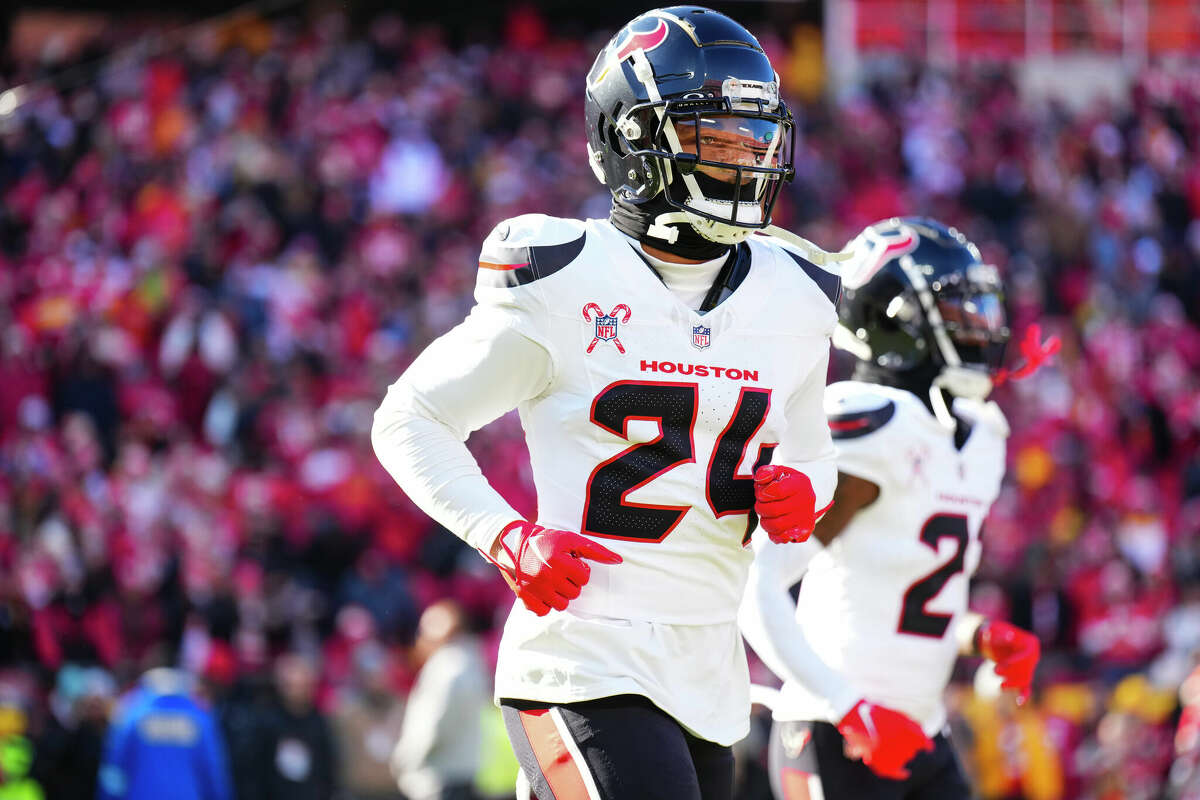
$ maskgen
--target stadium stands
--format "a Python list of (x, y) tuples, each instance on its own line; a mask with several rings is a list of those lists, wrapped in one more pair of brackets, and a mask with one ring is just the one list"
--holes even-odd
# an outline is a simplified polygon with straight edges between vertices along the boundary
[[(62, 738), (96, 715), (86, 710), (154, 665), (176, 664), (207, 679), (231, 715), (235, 749), (278, 656), (296, 650), (322, 664), (316, 705), (333, 715), (354, 683), (356, 651), (382, 644), (396, 655), (392, 686), (402, 694), (413, 676), (401, 661), (422, 608), (445, 596), (459, 600), (487, 642), (495, 642), (495, 610), (512, 600), (498, 576), (410, 505), (377, 463), (368, 440), (371, 414), (385, 388), (428, 340), (458, 321), (470, 306), (478, 244), (496, 220), (528, 211), (604, 216), (609, 200), (585, 163), (581, 89), (593, 46), (556, 37), (529, 15), (490, 43), (450, 50), (437, 29), (382, 15), (361, 32), (334, 16), (238, 23), (151, 58), (127, 51), (71, 87), (31, 82), (17, 107), (0, 106), (0, 708), (10, 709), (0, 733), (33, 741), (35, 780), (63, 781)], [(1182, 701), (1174, 693), (1200, 654), (1200, 144), (1200, 67), (1147, 67), (1122, 103), (1076, 110), (1024, 101), (1007, 69), (978, 65), (946, 76), (907, 64), (838, 103), (802, 103), (797, 179), (782, 199), (780, 223), (825, 246), (838, 245), (868, 222), (894, 214), (925, 213), (958, 225), (1006, 275), (1016, 332), (1035, 321), (1065, 341), (1058, 364), (999, 393), (1013, 426), (1009, 480), (988, 525), (975, 603), (1039, 633), (1046, 653), (1033, 706), (1016, 711), (960, 678), (954, 704), (970, 766), (988, 797), (1155, 797), (1179, 751), (1173, 780), (1198, 792), (1195, 691), (1173, 742)], [(526, 513), (535, 508), (519, 426), (512, 414), (471, 440), (494, 485)], [(38, 79), (37, 63), (18, 61), (0, 87)], [(766, 45), (787, 60), (787, 36), (766, 31)]]

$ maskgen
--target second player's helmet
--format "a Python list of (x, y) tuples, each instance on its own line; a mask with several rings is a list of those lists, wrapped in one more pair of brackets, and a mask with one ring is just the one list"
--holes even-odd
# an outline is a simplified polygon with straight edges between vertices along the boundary
[(674, 243), (678, 234), (670, 226), (688, 223), (706, 241), (727, 245), (743, 240), (752, 230), (768, 227), (782, 184), (793, 176), (791, 157), (794, 119), (780, 96), (778, 77), (755, 36), (723, 14), (695, 6), (676, 6), (648, 11), (623, 27), (598, 56), (587, 77), (586, 112), (589, 160), (596, 177), (608, 186), (618, 207), (650, 215), (649, 235)]
[(902, 379), (897, 382), (915, 387), (925, 383), (956, 396), (980, 399), (986, 397), (1002, 364), (1010, 332), (1006, 322), (1003, 288), (997, 268), (982, 261), (978, 249), (955, 229), (926, 218), (893, 218), (867, 227), (847, 248), (853, 255), (842, 267), (843, 299), (835, 345), (852, 353), (872, 371), (889, 373)]

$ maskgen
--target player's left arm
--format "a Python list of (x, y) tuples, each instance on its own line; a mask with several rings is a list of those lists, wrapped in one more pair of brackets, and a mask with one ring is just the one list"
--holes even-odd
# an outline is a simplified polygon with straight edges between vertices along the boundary
[(1002, 688), (1015, 690), (1018, 694), (1018, 703), (1024, 703), (1030, 696), (1034, 674), (1040, 655), (1040, 642), (1035, 635), (1001, 620), (990, 619), (975, 612), (968, 612), (961, 617), (956, 625), (955, 632), (960, 654), (967, 656), (981, 656), (994, 662), (997, 674), (1002, 678)]
[(802, 578), (811, 559), (821, 548), (816, 542), (783, 545), (770, 540), (760, 532), (754, 533), (753, 544), (755, 554), (739, 614), (739, 623), (743, 636), (766, 666), (780, 678), (803, 685), (828, 702), (830, 707), (829, 722), (836, 723), (856, 705), (863, 695), (815, 652), (796, 623), (794, 603), (788, 589)]
[(827, 342), (826, 351), (817, 361), (806, 378), (788, 400), (785, 410), (786, 428), (770, 464), (759, 468), (755, 474), (755, 509), (760, 525), (775, 543), (804, 542), (812, 533), (817, 523), (830, 508), (837, 482), (836, 452), (824, 411), (823, 402), (829, 356)]
[(832, 506), (816, 524), (814, 536), (826, 547), (846, 528), (857, 513), (871, 504), (879, 497), (880, 489), (877, 484), (855, 475), (839, 471)]
[(744, 637), (765, 664), (779, 677), (802, 685), (827, 703), (823, 718), (837, 727), (858, 757), (875, 773), (888, 778), (902, 779), (908, 776), (905, 766), (919, 750), (932, 750), (933, 745), (917, 722), (900, 712), (871, 702), (841, 673), (826, 663), (807, 641), (803, 629), (797, 626), (788, 588), (802, 577), (811, 558), (820, 548), (816, 542), (782, 545), (770, 541), (759, 532), (754, 537), (755, 556), (739, 615), (739, 624)]

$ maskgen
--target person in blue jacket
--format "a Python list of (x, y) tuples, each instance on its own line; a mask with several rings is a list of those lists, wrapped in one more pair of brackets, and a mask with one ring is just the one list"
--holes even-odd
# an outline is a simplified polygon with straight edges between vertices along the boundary
[(127, 696), (108, 731), (99, 774), (97, 800), (234, 800), (224, 742), (214, 716), (195, 699), (192, 693), (193, 680), (188, 674), (168, 669), (154, 669), (144, 675), (138, 688)]

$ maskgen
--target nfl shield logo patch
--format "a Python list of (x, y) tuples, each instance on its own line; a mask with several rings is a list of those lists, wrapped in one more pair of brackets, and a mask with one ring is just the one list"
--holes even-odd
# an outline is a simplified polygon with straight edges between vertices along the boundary
[(598, 317), (595, 321), (595, 338), (604, 341), (609, 341), (615, 339), (617, 335), (618, 321), (615, 316), (606, 315)]
[(698, 325), (693, 327), (692, 332), (692, 345), (698, 349), (704, 349), (709, 347), (711, 343), (711, 328), (703, 325)]

